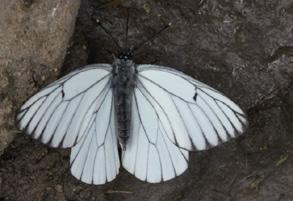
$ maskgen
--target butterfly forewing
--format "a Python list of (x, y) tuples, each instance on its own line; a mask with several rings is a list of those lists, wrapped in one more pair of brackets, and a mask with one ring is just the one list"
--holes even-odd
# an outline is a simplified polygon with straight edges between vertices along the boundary
[(16, 118), (18, 127), (32, 137), (52, 146), (57, 147), (73, 147), (83, 136), (85, 128), (89, 125), (89, 120), (93, 114), (93, 105), (101, 103), (96, 101), (103, 93), (104, 89), (110, 89), (111, 69), (112, 69), (111, 65), (105, 64), (100, 64), (96, 65), (92, 65), (73, 72), (49, 85), (26, 101), (19, 111)]
[[(166, 67), (150, 65), (138, 65), (138, 82), (141, 84), (137, 87), (143, 87), (153, 98), (153, 105), (159, 104), (158, 115), (163, 117), (167, 116), (171, 123), (168, 127), (173, 127), (169, 134), (168, 132), (169, 139), (179, 147), (189, 150), (198, 149), (200, 150), (215, 146), (222, 142), (228, 141), (228, 139), (244, 132), (247, 126), (246, 114), (233, 102), (221, 93), (210, 87), (178, 71)], [(202, 137), (194, 137), (199, 135), (199, 130)], [(193, 126), (189, 119), (197, 126)]]

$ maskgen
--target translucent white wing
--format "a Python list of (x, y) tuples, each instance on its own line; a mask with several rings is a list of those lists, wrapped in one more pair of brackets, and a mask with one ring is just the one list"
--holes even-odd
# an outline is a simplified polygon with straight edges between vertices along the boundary
[[(54, 82), (37, 93), (25, 102), (18, 112), (16, 119), (19, 129), (36, 139), (39, 139), (40, 141), (53, 147), (71, 147), (81, 140), (88, 128), (91, 120), (95, 115), (94, 110), (101, 105), (101, 97), (110, 89), (111, 71), (112, 67), (108, 64), (97, 64), (88, 66), (80, 70), (75, 71)], [(110, 113), (110, 109), (109, 111), (105, 111), (105, 113)]]
[(169, 180), (183, 173), (188, 168), (188, 151), (180, 148), (169, 140), (164, 127), (162, 123), (159, 119), (160, 117), (157, 110), (153, 105), (154, 100), (143, 88), (139, 87), (135, 89), (132, 104), (132, 126), (129, 139), (126, 146), (126, 150), (122, 152), (122, 163), (124, 168), (141, 180), (153, 183)]
[(195, 150), (203, 150), (217, 145), (244, 132), (247, 125), (246, 117), (244, 113), (236, 104), (219, 92), (212, 88), (178, 71), (165, 67), (150, 65), (138, 65), (137, 85), (134, 92), (133, 98), (132, 121), (132, 128), (128, 142), (122, 156), (122, 164), (127, 170), (138, 178), (142, 180), (155, 183), (171, 179), (185, 171), (188, 165), (188, 151)]
[(73, 176), (82, 181), (89, 184), (94, 184), (99, 185), (113, 180), (119, 172), (120, 162), (118, 154), (117, 138), (115, 132), (116, 131), (114, 121), (114, 112), (112, 91), (110, 88), (104, 95), (100, 97), (101, 101), (101, 105), (96, 108), (94, 112), (96, 115), (90, 120), (90, 124), (86, 131), (85, 137), (76, 145), (72, 149), (70, 158), (71, 164), (71, 172)]
[(150, 103), (153, 108), (156, 112), (158, 119), (168, 138), (172, 143), (181, 148), (188, 150), (203, 150), (217, 145), (244, 132), (248, 124), (245, 113), (233, 102), (221, 93), (210, 87), (180, 72), (173, 69), (160, 66), (148, 65), (138, 65), (138, 87), (144, 89), (147, 96), (151, 96)]

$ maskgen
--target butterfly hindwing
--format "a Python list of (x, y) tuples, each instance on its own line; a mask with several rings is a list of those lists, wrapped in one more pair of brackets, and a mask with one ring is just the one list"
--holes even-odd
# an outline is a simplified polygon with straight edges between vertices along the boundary
[(118, 149), (115, 125), (114, 120), (114, 107), (112, 91), (111, 89), (108, 89), (106, 93), (105, 93), (100, 97), (101, 101), (101, 105), (95, 108), (94, 112), (95, 114), (90, 121), (90, 125), (87, 130), (86, 134), (80, 142), (72, 148), (70, 159), (71, 163), (71, 173), (78, 179), (86, 183), (100, 185), (113, 180), (119, 172), (120, 162), (118, 154)]
[(132, 126), (129, 139), (126, 146), (126, 150), (122, 154), (122, 163), (124, 168), (141, 180), (153, 183), (156, 183), (169, 180), (183, 173), (187, 169), (188, 155), (188, 151), (185, 150), (178, 147), (169, 140), (159, 118), (158, 112), (155, 107), (151, 104), (152, 98), (145, 92), (143, 88), (137, 87), (134, 92), (132, 103)]

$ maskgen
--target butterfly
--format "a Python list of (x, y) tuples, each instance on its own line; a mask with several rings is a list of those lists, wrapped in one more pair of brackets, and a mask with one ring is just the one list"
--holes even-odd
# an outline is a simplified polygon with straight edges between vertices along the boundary
[[(129, 172), (139, 179), (152, 183), (156, 183), (169, 180), (181, 174), (187, 169), (190, 151), (207, 149), (218, 145), (243, 133), (246, 129), (248, 124), (246, 114), (233, 102), (220, 92), (205, 84), (175, 69), (162, 66), (146, 64), (134, 64), (133, 59), (133, 49), (127, 48), (117, 55), (112, 64), (93, 64), (74, 71), (45, 87), (26, 101), (18, 111), (16, 118), (18, 128), (33, 138), (52, 147), (71, 148), (70, 165), (72, 175), (85, 183), (98, 185), (111, 181), (117, 176), (121, 164)], [(119, 146), (121, 150), (121, 157), (119, 157)]]

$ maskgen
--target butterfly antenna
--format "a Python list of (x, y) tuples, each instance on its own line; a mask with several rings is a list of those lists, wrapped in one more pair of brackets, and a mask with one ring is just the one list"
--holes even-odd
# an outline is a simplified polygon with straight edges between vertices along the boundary
[(126, 25), (126, 31), (125, 35), (126, 33), (125, 38), (125, 49), (129, 48), (128, 47), (128, 33), (129, 19), (129, 8), (127, 8), (127, 12)]
[(112, 40), (119, 49), (121, 52), (122, 48), (119, 44), (118, 42), (113, 36), (108, 29), (106, 29), (100, 21), (99, 19), (94, 20), (96, 21), (96, 22), (103, 30)]
[(137, 51), (142, 47), (148, 42), (151, 41), (164, 31), (170, 27), (172, 25), (171, 22), (169, 23), (163, 27), (163, 28), (159, 30), (151, 36), (144, 41), (143, 41), (137, 45), (133, 47), (135, 48), (131, 49), (134, 51)]

